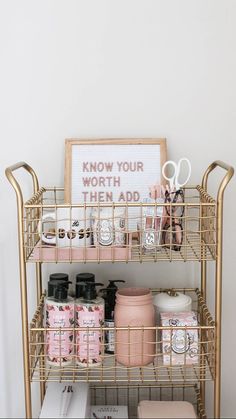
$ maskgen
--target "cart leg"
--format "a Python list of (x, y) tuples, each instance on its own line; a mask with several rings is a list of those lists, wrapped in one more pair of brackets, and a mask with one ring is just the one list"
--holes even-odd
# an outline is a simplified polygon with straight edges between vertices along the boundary
[[(200, 209), (201, 212), (200, 223), (199, 227), (201, 236), (200, 237), (202, 250), (201, 267), (201, 295), (206, 303), (206, 297), (207, 275), (207, 270), (206, 253), (206, 249), (205, 242), (206, 240), (204, 231), (207, 230), (206, 225), (207, 222), (205, 218), (206, 214), (206, 208), (202, 205)], [(205, 407), (205, 363), (204, 342), (205, 337), (203, 329), (201, 330), (200, 339), (201, 342), (200, 347), (200, 380), (201, 378), (200, 385), (200, 393), (201, 401)], [(201, 313), (201, 323), (202, 325), (204, 320), (203, 317), (203, 313)], [(205, 203), (204, 197), (203, 200)]]
[[(203, 343), (201, 345), (201, 366), (200, 379), (201, 377), (200, 386), (200, 392), (201, 400), (204, 406), (205, 406), (205, 380), (204, 382), (205, 376), (205, 357)], [(202, 259), (201, 264), (201, 293), (204, 300), (206, 303), (206, 282), (207, 278), (206, 271), (207, 273), (206, 266), (206, 261)], [(200, 338), (202, 343), (203, 342), (204, 342), (204, 333), (203, 329)], [(203, 324), (202, 321), (201, 319), (201, 324)]]
[[(40, 362), (39, 360), (40, 370), (40, 394), (41, 406), (42, 406), (45, 394), (45, 388), (44, 373), (45, 369), (44, 350), (42, 354), (41, 352)], [(36, 278), (37, 298), (37, 304), (39, 304), (41, 296), (42, 296), (42, 263), (37, 261), (36, 266)], [(42, 343), (43, 341), (43, 335), (42, 337)]]
[(223, 169), (227, 172), (220, 184), (217, 195), (216, 231), (216, 261), (215, 284), (215, 322), (216, 326), (215, 341), (215, 369), (214, 392), (214, 418), (220, 418), (221, 402), (221, 331), (222, 298), (222, 252), (223, 230), (223, 198), (225, 189), (234, 173), (233, 167), (228, 165), (221, 161), (215, 161), (209, 166), (204, 174), (202, 181), (202, 186), (205, 191), (207, 191), (208, 176), (217, 166)]
[(223, 215), (223, 201), (220, 199), (217, 206), (217, 236), (216, 240), (217, 246), (216, 262), (215, 285), (216, 290), (215, 297), (215, 311), (216, 333), (216, 350), (215, 373), (214, 398), (215, 405), (214, 408), (214, 416), (216, 419), (220, 418), (221, 410), (221, 325), (222, 303), (222, 251), (223, 227), (222, 223)]
[(26, 265), (24, 257), (23, 232), (22, 213), (21, 209), (18, 209), (19, 213), (19, 221), (18, 225), (19, 233), (19, 251), (20, 273), (20, 280), (21, 302), (22, 328), (23, 352), (24, 383), (25, 391), (25, 402), (26, 418), (28, 419), (32, 418), (31, 392), (30, 373), (29, 343), (28, 317), (27, 291), (27, 284)]

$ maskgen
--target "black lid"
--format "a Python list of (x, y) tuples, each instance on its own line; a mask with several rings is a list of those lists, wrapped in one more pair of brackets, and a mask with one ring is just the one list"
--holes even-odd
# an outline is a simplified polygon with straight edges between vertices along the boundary
[(69, 279), (69, 275), (66, 273), (52, 273), (54, 274), (50, 274), (49, 278), (50, 282), (52, 280), (59, 280), (68, 281)]
[(69, 284), (73, 283), (69, 281), (60, 281), (53, 280), (55, 281), (49, 281), (48, 284), (48, 297), (55, 297), (55, 289), (59, 287), (65, 288), (68, 296), (68, 292)]
[(117, 282), (121, 283), (125, 283), (125, 280), (109, 280), (109, 283), (107, 289), (109, 290), (114, 289), (116, 291), (118, 288), (115, 283)]
[(95, 275), (92, 273), (80, 273), (76, 275), (76, 298), (79, 298), (84, 297), (85, 291), (85, 284), (88, 282), (95, 282)]
[(102, 292), (103, 290), (106, 294), (106, 296), (104, 296), (106, 305), (108, 306), (112, 306), (114, 309), (116, 298), (116, 293), (118, 289), (118, 288), (115, 283), (117, 282), (121, 283), (125, 283), (125, 281), (123, 280), (109, 280), (109, 283), (107, 287), (101, 290)]
[(92, 273), (80, 273), (76, 275), (76, 282), (80, 282), (82, 281), (86, 282), (87, 281), (91, 282), (95, 282), (95, 275)]
[(91, 282), (87, 282), (83, 284), (85, 287), (83, 298), (87, 300), (93, 300), (97, 297), (96, 286), (102, 286), (105, 284), (99, 283)]
[(68, 290), (66, 286), (67, 283), (59, 282), (61, 283), (56, 283), (54, 287), (54, 296), (55, 300), (62, 301), (67, 299), (68, 295)]
[(69, 280), (68, 282), (69, 277), (68, 274), (62, 273), (54, 273), (49, 276), (48, 287), (48, 297), (53, 297), (54, 295), (54, 286), (57, 284), (61, 284), (59, 283), (63, 282), (63, 286), (67, 288), (68, 290), (69, 284)]

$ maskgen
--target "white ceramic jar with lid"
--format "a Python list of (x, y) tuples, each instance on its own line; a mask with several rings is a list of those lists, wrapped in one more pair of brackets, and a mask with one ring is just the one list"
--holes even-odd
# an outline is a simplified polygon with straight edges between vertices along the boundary
[(192, 309), (192, 299), (190, 296), (180, 292), (178, 292), (172, 289), (169, 289), (164, 292), (159, 293), (154, 296), (153, 298), (153, 302), (156, 308), (157, 312), (157, 313), (164, 312), (176, 312), (191, 311)]

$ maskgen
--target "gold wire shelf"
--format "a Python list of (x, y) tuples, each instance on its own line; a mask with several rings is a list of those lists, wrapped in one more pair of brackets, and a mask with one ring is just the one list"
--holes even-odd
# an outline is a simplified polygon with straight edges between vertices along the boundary
[[(113, 328), (115, 339), (115, 345), (118, 341), (117, 336), (120, 330), (126, 330), (128, 334), (128, 344), (130, 348), (135, 344), (130, 342), (130, 337), (134, 331), (144, 332), (151, 329), (155, 331), (155, 339), (151, 342), (155, 347), (155, 356), (151, 363), (145, 366), (141, 365), (134, 367), (125, 366), (120, 364), (116, 361), (116, 353), (108, 355), (105, 351), (105, 345), (104, 334), (107, 328), (103, 327), (96, 328), (92, 327), (82, 328), (47, 328), (43, 326), (44, 322), (44, 296), (42, 296), (40, 304), (30, 325), (30, 373), (32, 381), (56, 381), (65, 382), (70, 381), (77, 382), (81, 381), (102, 383), (107, 382), (119, 383), (124, 382), (132, 383), (163, 382), (191, 382), (212, 380), (214, 378), (215, 360), (215, 324), (198, 289), (176, 289), (176, 291), (181, 291), (186, 293), (192, 297), (193, 301), (193, 309), (197, 314), (198, 321), (197, 326), (186, 326), (182, 327), (178, 326), (158, 326), (149, 328), (139, 327)], [(55, 366), (49, 365), (47, 353), (47, 335), (53, 331), (58, 332), (59, 336), (62, 331), (67, 331), (74, 335), (82, 331), (90, 332), (99, 331), (101, 338), (100, 346), (101, 358), (101, 364), (91, 366), (85, 363), (83, 367), (76, 364), (77, 356), (77, 346), (75, 337), (73, 344), (74, 349), (71, 356), (71, 364), (62, 366), (63, 356), (59, 357), (59, 363)], [(180, 365), (175, 365), (170, 354), (170, 361), (163, 361), (162, 345), (163, 341), (162, 334), (163, 330), (170, 330), (170, 341), (174, 332), (180, 330), (184, 331), (185, 339), (190, 331), (196, 330), (198, 338), (197, 347), (197, 361), (190, 363), (185, 353)], [(158, 293), (162, 289), (154, 289), (153, 294)], [(141, 359), (150, 354), (141, 353)], [(89, 343), (87, 343), (87, 349), (89, 352)], [(170, 344), (172, 348), (172, 342)]]
[[(216, 254), (216, 201), (203, 190), (202, 186), (184, 188), (184, 202), (180, 203), (126, 203), (86, 204), (70, 205), (64, 203), (64, 188), (42, 188), (29, 200), (24, 205), (24, 239), (25, 261), (30, 262), (108, 262), (121, 262), (194, 261), (215, 260)], [(114, 243), (105, 246), (99, 242), (93, 243), (94, 232), (91, 226), (91, 211), (96, 210), (98, 219), (103, 219), (102, 210), (110, 210), (111, 215), (106, 217), (112, 226), (114, 236), (120, 233), (120, 227), (117, 228), (116, 211), (124, 211), (124, 228), (122, 232), (125, 238), (121, 246)], [(152, 229), (153, 238), (154, 242), (150, 248), (146, 247), (144, 237), (149, 234), (149, 230), (144, 225), (144, 214), (146, 209), (156, 215), (163, 209), (169, 213), (168, 222), (163, 222), (167, 217), (163, 216), (158, 232)], [(86, 241), (83, 245), (73, 241), (73, 212), (77, 208), (80, 212), (80, 217), (78, 221), (82, 226), (82, 238), (85, 233), (91, 236), (91, 245)], [(68, 211), (67, 221), (70, 225), (68, 234), (70, 239), (68, 244), (62, 247), (60, 243), (60, 236), (62, 220), (59, 215), (62, 209)], [(42, 237), (44, 235), (55, 235), (55, 244), (45, 244)], [(44, 223), (40, 222), (44, 217), (52, 212), (56, 214), (55, 219)], [(176, 218), (176, 211), (181, 208), (182, 212), (181, 216)], [(179, 233), (179, 245), (174, 244)], [(177, 223), (179, 231), (175, 231)], [(158, 219), (155, 215), (151, 219)]]
[(133, 419), (137, 418), (137, 407), (140, 401), (144, 400), (165, 401), (165, 400), (172, 401), (186, 401), (192, 403), (195, 409), (198, 419), (206, 419), (206, 415), (203, 403), (200, 396), (200, 391), (196, 384), (178, 384), (173, 385), (167, 384), (146, 384), (136, 385), (132, 384), (128, 386), (123, 384), (117, 385), (105, 385), (97, 384), (96, 386), (90, 385), (91, 393), (91, 401), (92, 405), (105, 405), (109, 404), (114, 405), (124, 405), (128, 406), (129, 419)]

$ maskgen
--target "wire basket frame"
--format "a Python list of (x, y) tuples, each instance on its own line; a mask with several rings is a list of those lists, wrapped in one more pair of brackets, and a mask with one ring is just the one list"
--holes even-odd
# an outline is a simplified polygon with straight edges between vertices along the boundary
[[(184, 202), (153, 203), (96, 203), (72, 205), (64, 204), (64, 188), (42, 188), (29, 200), (24, 205), (24, 240), (25, 260), (29, 262), (124, 262), (135, 261), (140, 262), (172, 260), (189, 261), (215, 260), (216, 254), (216, 203), (201, 186), (184, 188)], [(54, 219), (43, 222), (45, 216), (54, 213)], [(103, 241), (105, 236), (107, 240), (109, 227), (111, 240), (108, 245)], [(107, 230), (102, 235), (100, 227), (102, 223), (106, 225)], [(74, 227), (75, 223), (80, 224), (79, 231)], [(176, 215), (181, 207), (181, 216)], [(95, 222), (93, 214), (95, 210), (96, 215)]]
[[(183, 215), (187, 213), (184, 211), (180, 220), (176, 219), (175, 206), (168, 203), (163, 205), (169, 207), (169, 227), (165, 225), (161, 232), (161, 236), (167, 234), (169, 240), (159, 243), (156, 250), (147, 256), (143, 250), (142, 236), (132, 233), (127, 239), (124, 248), (128, 248), (132, 255), (126, 250), (125, 254), (120, 255), (120, 248), (118, 253), (112, 244), (109, 248), (111, 252), (107, 255), (103, 247), (96, 246), (96, 254), (93, 249), (82, 249), (83, 257), (70, 245), (65, 255), (57, 245), (51, 251), (40, 243), (42, 232), (38, 226), (42, 216), (42, 210), (50, 211), (54, 208), (65, 207), (72, 211), (73, 207), (86, 208), (85, 205), (72, 206), (63, 204), (64, 198), (58, 204), (54, 196), (56, 191), (63, 195), (63, 188), (39, 188), (38, 178), (34, 170), (26, 162), (19, 162), (6, 169), (6, 175), (16, 194), (17, 207), (21, 298), (24, 372), (26, 418), (32, 418), (32, 412), (30, 377), (32, 373), (30, 361), (32, 361), (29, 351), (31, 343), (37, 347), (37, 342), (44, 347), (44, 339), (39, 334), (35, 341), (29, 339), (30, 328), (28, 324), (27, 297), (27, 278), (26, 261), (36, 262), (37, 301), (43, 303), (39, 300), (42, 293), (42, 280), (41, 262), (81, 262), (92, 261), (96, 262), (107, 261), (152, 261), (165, 260), (169, 261), (180, 260), (196, 260), (201, 261), (201, 295), (206, 299), (207, 291), (207, 261), (215, 259), (215, 342), (212, 348), (215, 360), (212, 378), (214, 379), (214, 418), (220, 418), (221, 408), (221, 317), (222, 299), (222, 267), (223, 245), (223, 214), (224, 192), (234, 173), (235, 168), (217, 159), (208, 166), (202, 178), (201, 186), (186, 188), (184, 192), (196, 190), (193, 194), (197, 198), (193, 204), (186, 194), (184, 206), (196, 206), (197, 220), (196, 228), (190, 229), (191, 233), (195, 232), (198, 238), (197, 242), (191, 244), (191, 240), (186, 241), (189, 237), (189, 232), (186, 227), (188, 223), (187, 217), (184, 223)], [(23, 169), (30, 175), (34, 193), (33, 198), (24, 204), (23, 192), (14, 172)], [(209, 176), (219, 168), (226, 171), (219, 185), (215, 202), (207, 193), (209, 180)], [(40, 370), (40, 394), (42, 403), (45, 393), (45, 379), (44, 356), (39, 356)], [(205, 402), (205, 386), (206, 372), (203, 368), (207, 360), (203, 358), (200, 363), (201, 369), (200, 389), (203, 405)], [(182, 241), (178, 251), (174, 250), (177, 229), (180, 234), (180, 228), (174, 224), (181, 224), (181, 232)], [(49, 204), (44, 204), (41, 195), (45, 195), (53, 192), (53, 201)], [(200, 315), (200, 326), (205, 324), (204, 312), (208, 311), (205, 305)], [(133, 256), (133, 242), (138, 241), (138, 257)], [(206, 336), (205, 327), (201, 326), (200, 340)], [(200, 344), (200, 354), (208, 351), (205, 344)], [(34, 333), (47, 331), (42, 327), (34, 328)], [(214, 207), (213, 212), (204, 210), (205, 206)], [(143, 204), (133, 204), (140, 207), (140, 213), (143, 214)], [(118, 205), (111, 203), (112, 213)], [(126, 219), (129, 220), (130, 216), (126, 210)], [(37, 355), (44, 355), (40, 348)], [(43, 326), (37, 315), (34, 320), (38, 319), (41, 326)], [(93, 204), (99, 209), (101, 205)], [(126, 208), (133, 207), (129, 203)], [(26, 209), (30, 210), (26, 216)], [(141, 222), (141, 232), (146, 233), (142, 229)], [(57, 237), (58, 231), (54, 229)], [(34, 212), (30, 212), (34, 208)]]
[(196, 384), (186, 384), (177, 384), (173, 385), (169, 384), (146, 384), (136, 385), (132, 384), (128, 386), (124, 384), (117, 385), (104, 385), (98, 384), (95, 386), (91, 384), (91, 401), (92, 405), (124, 405), (128, 406), (129, 418), (137, 418), (137, 407), (140, 401), (144, 400), (163, 401), (186, 401), (192, 403), (195, 409), (198, 419), (206, 419), (206, 414), (200, 395), (200, 391)]
[[(107, 327), (94, 327), (48, 328), (44, 327), (44, 296), (42, 296), (40, 304), (30, 325), (30, 373), (32, 381), (56, 381), (65, 382), (70, 381), (77, 382), (81, 381), (102, 383), (107, 382), (114, 382), (119, 383), (123, 382), (134, 383), (157, 382), (187, 382), (206, 381), (214, 378), (215, 364), (215, 324), (198, 289), (175, 289), (184, 292), (191, 296), (193, 300), (193, 309), (197, 314), (198, 321), (197, 326), (176, 326), (134, 327), (112, 328), (115, 341), (115, 354), (109, 354), (105, 352), (106, 343), (104, 337)], [(197, 335), (197, 356), (192, 363), (186, 351), (177, 365), (174, 360), (173, 351), (169, 353), (169, 360), (163, 356), (164, 341), (162, 333), (167, 330), (169, 331), (170, 347), (173, 348), (173, 335), (179, 330), (187, 343), (189, 333), (195, 331)], [(76, 335), (83, 331), (89, 333), (99, 332), (100, 340), (100, 355), (101, 363), (93, 366), (85, 362), (83, 366), (77, 365), (78, 351)], [(70, 356), (70, 365), (63, 364), (63, 355), (58, 357), (56, 367), (48, 364), (47, 341), (47, 335), (56, 331), (60, 337), (66, 331), (70, 332), (73, 337), (73, 350)], [(146, 353), (141, 344), (141, 351), (139, 355), (140, 365), (133, 367), (126, 363), (126, 367), (117, 362), (116, 346), (119, 341), (119, 331), (127, 331), (127, 341), (122, 343), (128, 347), (131, 363), (134, 346), (139, 344), (141, 339), (145, 340), (145, 334), (148, 330), (153, 332), (153, 338), (148, 343)], [(150, 356), (150, 362), (143, 365), (142, 360)], [(138, 338), (137, 343), (132, 339), (134, 335)], [(86, 341), (87, 351), (89, 351), (89, 341)], [(60, 340), (58, 344), (62, 349), (63, 344)], [(154, 294), (162, 290), (153, 290)]]

